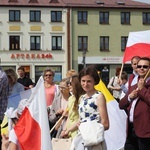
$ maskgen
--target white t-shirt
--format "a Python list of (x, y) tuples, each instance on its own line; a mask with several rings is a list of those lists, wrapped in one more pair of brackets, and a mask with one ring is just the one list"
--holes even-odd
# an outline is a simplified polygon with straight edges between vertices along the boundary
[(20, 146), (19, 145), (18, 139), (14, 130), (13, 128), (9, 133), (9, 141), (14, 143), (14, 144), (18, 145), (18, 150), (20, 150)]

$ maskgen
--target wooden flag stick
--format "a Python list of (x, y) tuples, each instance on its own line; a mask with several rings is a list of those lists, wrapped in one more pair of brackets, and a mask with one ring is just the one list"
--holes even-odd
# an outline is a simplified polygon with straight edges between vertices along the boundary
[(144, 78), (144, 82), (148, 76), (150, 72), (150, 68)]
[(62, 120), (64, 116), (64, 114), (65, 116), (68, 111), (68, 108), (67, 108), (64, 113), (59, 119), (56, 123), (52, 128), (50, 131), (50, 134), (60, 122), (61, 120), (62, 122)]

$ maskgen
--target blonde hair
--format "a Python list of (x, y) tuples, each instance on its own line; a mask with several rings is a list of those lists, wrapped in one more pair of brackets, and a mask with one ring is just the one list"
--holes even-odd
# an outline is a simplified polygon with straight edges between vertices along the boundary
[(66, 74), (66, 77), (70, 77), (78, 73), (77, 72), (77, 71), (73, 69), (69, 70), (68, 70)]

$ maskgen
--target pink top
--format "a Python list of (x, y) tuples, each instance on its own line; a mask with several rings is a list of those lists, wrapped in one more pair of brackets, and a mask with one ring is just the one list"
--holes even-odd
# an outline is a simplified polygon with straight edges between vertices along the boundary
[(56, 88), (55, 85), (50, 86), (49, 88), (45, 88), (46, 100), (47, 107), (51, 105), (52, 105), (53, 99), (54, 99), (55, 91)]

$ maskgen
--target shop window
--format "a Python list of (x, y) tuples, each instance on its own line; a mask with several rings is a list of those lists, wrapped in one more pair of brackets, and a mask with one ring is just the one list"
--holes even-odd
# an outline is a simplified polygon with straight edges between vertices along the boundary
[(9, 36), (9, 50), (20, 50), (20, 36)]
[(130, 12), (121, 12), (121, 24), (130, 24)]
[(11, 22), (16, 21), (20, 21), (20, 10), (9, 10), (9, 21), (13, 21)]
[(101, 36), (100, 39), (100, 51), (109, 51), (109, 37), (107, 36)]
[(41, 20), (41, 11), (30, 11), (30, 22), (40, 22)]
[(51, 11), (51, 22), (62, 22), (62, 12), (60, 11)]
[(109, 12), (100, 12), (100, 24), (109, 24)]
[(87, 23), (87, 18), (88, 14), (87, 11), (78, 11), (78, 23)]
[(39, 36), (31, 36), (30, 39), (30, 50), (40, 50), (41, 41), (41, 37)]
[(121, 51), (125, 51), (126, 46), (128, 38), (129, 37), (124, 36), (126, 37), (122, 36), (121, 39)]
[(62, 77), (62, 66), (35, 66), (35, 82), (37, 83), (38, 80), (41, 75), (42, 75), (45, 68), (48, 67), (54, 70), (55, 71), (54, 82), (58, 83), (59, 82), (61, 81)]
[(62, 50), (62, 37), (60, 36), (52, 36), (52, 50)]
[(78, 51), (87, 51), (88, 45), (88, 37), (86, 36), (79, 36), (78, 39)]
[(150, 24), (150, 12), (143, 12), (143, 16), (142, 14), (143, 20), (143, 24)]
[(12, 70), (13, 68), (16, 72), (16, 66), (2, 66), (2, 68), (4, 71), (11, 68)]

